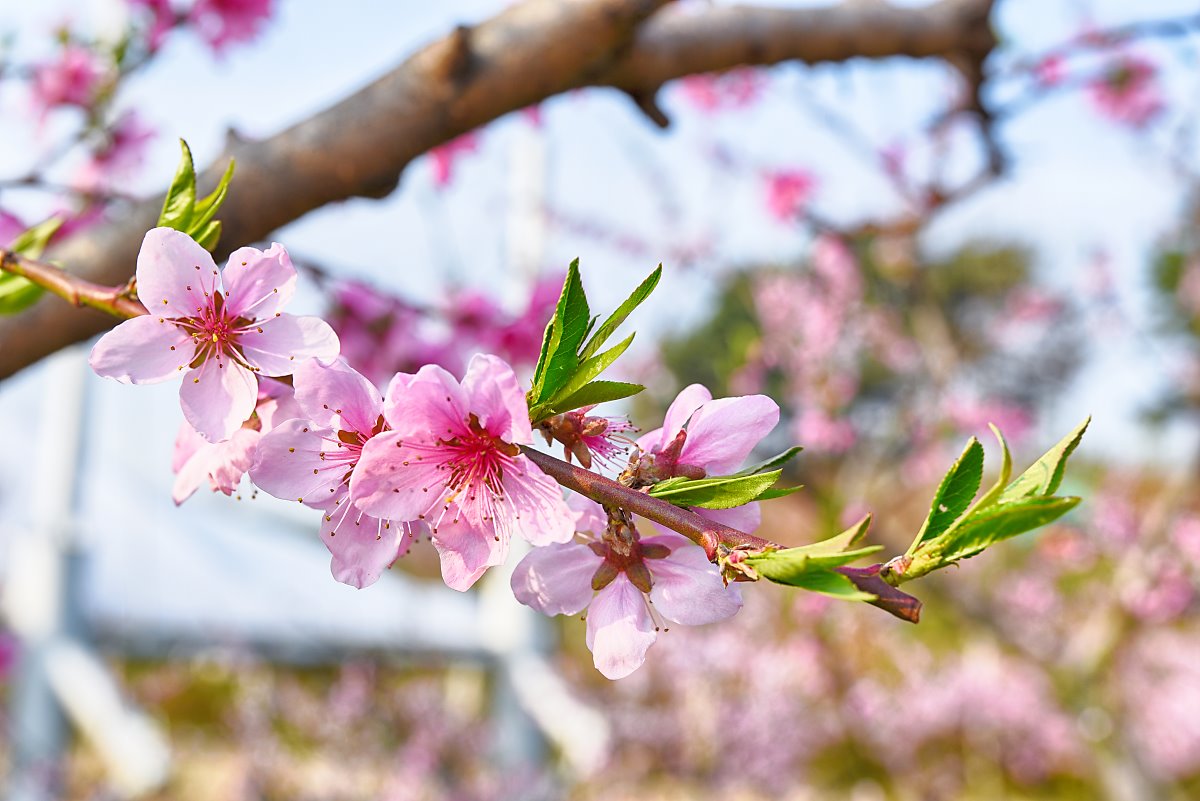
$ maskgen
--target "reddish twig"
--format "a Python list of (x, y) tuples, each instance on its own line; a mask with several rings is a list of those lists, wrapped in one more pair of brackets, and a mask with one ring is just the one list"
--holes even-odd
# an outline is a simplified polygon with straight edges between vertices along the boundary
[(112, 287), (94, 283), (70, 274), (60, 268), (24, 257), (11, 251), (0, 249), (0, 271), (11, 273), (22, 277), (71, 303), (74, 307), (90, 307), (122, 319), (126, 319), (149, 313), (142, 304), (131, 297), (127, 287)]
[(717, 560), (719, 545), (730, 549), (761, 550), (783, 548), (775, 543), (715, 522), (700, 515), (644, 493), (526, 446), (522, 446), (522, 452), (544, 472), (563, 486), (601, 503), (621, 508), (672, 529), (703, 547), (711, 562)]

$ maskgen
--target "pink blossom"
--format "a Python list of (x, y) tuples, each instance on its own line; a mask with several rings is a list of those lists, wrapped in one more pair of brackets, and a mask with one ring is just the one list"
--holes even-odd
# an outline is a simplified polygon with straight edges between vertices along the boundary
[(33, 99), (43, 115), (52, 108), (71, 105), (87, 108), (92, 105), (107, 74), (107, 70), (94, 53), (86, 48), (72, 44), (64, 47), (57, 61), (35, 66), (32, 85)]
[(390, 394), (382, 414), (392, 429), (368, 441), (351, 480), (351, 492), (363, 511), (400, 520), (431, 519), (434, 544), (442, 558), (443, 574), (449, 585), (459, 590), (469, 587), (488, 567), (504, 560), (511, 535), (518, 533), (536, 545), (568, 541), (573, 533), (573, 518), (557, 485), (520, 452), (519, 446), (533, 441), (525, 397), (510, 366), (494, 355), (474, 355), (461, 383), (440, 366), (426, 365), (413, 376), (406, 376), (406, 390)]
[(573, 456), (584, 469), (592, 469), (593, 460), (611, 469), (619, 466), (617, 459), (626, 452), (633, 442), (627, 435), (637, 429), (627, 419), (589, 414), (595, 406), (591, 405), (561, 414), (542, 422), (540, 426), (548, 444), (556, 440), (563, 446), (566, 459), (569, 463)]
[(768, 210), (772, 217), (782, 222), (793, 222), (804, 213), (810, 201), (817, 182), (810, 172), (800, 169), (785, 169), (769, 172), (766, 176), (766, 202)]
[(1050, 88), (1060, 84), (1066, 79), (1065, 58), (1060, 54), (1049, 54), (1041, 59), (1034, 65), (1032, 70), (1034, 81), (1043, 88)]
[(281, 424), (262, 437), (250, 474), (255, 484), (269, 494), (287, 500), (294, 500), (325, 511), (320, 536), (333, 555), (331, 570), (336, 580), (361, 588), (374, 583), (395, 560), (406, 553), (422, 527), (402, 517), (395, 521), (368, 515), (356, 506), (350, 478), (361, 458), (365, 445), (388, 428), (383, 413), (386, 402), (405, 390), (409, 376), (398, 375), (388, 388), (385, 400), (375, 386), (341, 360), (327, 366), (311, 358), (297, 367), (293, 376), (296, 402), (303, 414)]
[(1115, 122), (1128, 124), (1135, 127), (1142, 127), (1163, 111), (1165, 104), (1156, 81), (1157, 67), (1147, 58), (1125, 53), (1111, 61), (1100, 76), (1089, 84), (1090, 95), (1099, 113)]
[(573, 498), (582, 541), (554, 544), (533, 549), (516, 567), (510, 584), (518, 601), (546, 615), (574, 615), (588, 608), (586, 642), (593, 655), (595, 667), (606, 677), (613, 680), (624, 678), (641, 666), (661, 627), (655, 616), (683, 625), (701, 625), (727, 619), (743, 606), (737, 586), (725, 586), (715, 566), (709, 562), (702, 549), (676, 533), (629, 540), (604, 536), (608, 526), (607, 516), (598, 504), (584, 498)]
[(7, 247), (21, 234), (29, 227), (22, 220), (12, 214), (0, 209), (0, 247)]
[(144, 123), (136, 112), (130, 111), (121, 116), (112, 127), (107, 144), (103, 149), (92, 154), (91, 158), (84, 164), (75, 177), (75, 185), (86, 191), (101, 191), (110, 186), (117, 180), (127, 177), (142, 165), (147, 143), (155, 137), (155, 131)]
[(984, 399), (955, 395), (946, 400), (945, 413), (952, 423), (960, 430), (966, 433), (977, 434), (986, 430), (988, 423), (994, 424), (1010, 439), (1019, 440), (1025, 437), (1031, 429), (1033, 424), (1032, 415), (1028, 409), (1017, 404), (996, 399)]
[(294, 293), (297, 275), (283, 246), (277, 243), (265, 252), (246, 247), (233, 251), (222, 276), (209, 253), (186, 234), (167, 228), (156, 228), (147, 233), (138, 256), (136, 271), (138, 296), (151, 312), (123, 322), (99, 340), (90, 355), (91, 366), (99, 375), (134, 384), (162, 382), (186, 370), (180, 395), (184, 416), (202, 437), (213, 442), (230, 438), (252, 414), (258, 395), (256, 375), (278, 376), (290, 374), (304, 357), (332, 360), (338, 354), (338, 339), (326, 322), (314, 317), (298, 317), (280, 312)]
[(170, 0), (127, 0), (130, 6), (145, 8), (149, 14), (150, 26), (147, 32), (147, 47), (152, 52), (157, 51), (161, 46), (167, 34), (176, 24), (176, 16)]
[(736, 68), (723, 73), (709, 73), (684, 77), (679, 82), (684, 96), (694, 107), (703, 112), (711, 114), (722, 110), (743, 108), (753, 103), (760, 97), (764, 83), (762, 72), (748, 68)]
[(452, 182), (455, 162), (463, 155), (477, 151), (480, 143), (480, 135), (472, 130), (428, 151), (432, 163), (434, 183), (437, 188), (444, 188)]
[(200, 36), (217, 52), (223, 51), (229, 44), (250, 41), (257, 37), (266, 22), (273, 13), (273, 0), (196, 0), (188, 15), (188, 20)]
[(260, 396), (253, 415), (227, 440), (215, 443), (206, 442), (187, 422), (182, 423), (175, 444), (172, 466), (176, 479), (173, 490), (173, 501), (179, 506), (196, 491), (206, 478), (214, 492), (220, 491), (228, 496), (238, 487), (243, 476), (254, 462), (260, 437), (283, 422), (300, 416), (301, 412), (292, 395), (291, 387), (280, 383), (263, 381), (260, 385)]
[(857, 441), (857, 433), (850, 420), (836, 418), (824, 409), (809, 407), (800, 412), (794, 424), (796, 438), (807, 447), (820, 452), (834, 454), (847, 452)]
[[(677, 476), (696, 478), (734, 473), (758, 444), (779, 422), (779, 406), (765, 395), (740, 396), (713, 400), (710, 392), (700, 384), (693, 384), (681, 391), (667, 410), (662, 427), (646, 433), (636, 441), (641, 453), (634, 469), (650, 483)], [(722, 510), (696, 509), (699, 514), (744, 531), (752, 531), (760, 522), (760, 509), (756, 502), (739, 507)]]

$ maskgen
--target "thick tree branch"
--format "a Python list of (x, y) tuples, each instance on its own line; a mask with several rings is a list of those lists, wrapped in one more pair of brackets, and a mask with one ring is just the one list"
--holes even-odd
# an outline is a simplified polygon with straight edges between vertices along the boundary
[[(612, 86), (640, 100), (644, 109), (654, 110), (653, 95), (664, 82), (690, 74), (791, 60), (813, 62), (898, 56), (950, 58), (955, 53), (985, 54), (994, 43), (986, 22), (993, 0), (941, 0), (923, 8), (896, 8), (875, 0), (857, 0), (823, 9), (771, 9), (747, 7), (663, 8), (669, 0), (527, 0), (474, 28), (461, 27), (413, 55), (391, 72), (332, 107), (266, 140), (250, 142), (231, 137), (226, 155), (236, 157), (239, 172), (221, 214), (224, 225), (223, 250), (260, 240), (276, 229), (323, 205), (358, 196), (379, 197), (390, 192), (407, 164), (426, 151), (482, 124), (560, 93), (584, 86)], [(130, 277), (143, 234), (156, 222), (161, 196), (130, 205), (118, 218), (65, 242), (48, 255), (87, 281), (120, 286)], [(48, 298), (16, 318), (0, 320), (0, 378), (4, 378), (60, 348), (113, 326), (114, 318), (77, 310)], [(227, 158), (222, 158), (202, 176), (201, 185), (214, 186)]]

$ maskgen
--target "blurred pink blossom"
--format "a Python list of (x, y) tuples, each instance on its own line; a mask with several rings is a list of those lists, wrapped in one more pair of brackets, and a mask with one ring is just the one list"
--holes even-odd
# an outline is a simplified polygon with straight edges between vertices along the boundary
[(1039, 60), (1033, 67), (1033, 78), (1038, 85), (1044, 88), (1054, 87), (1062, 83), (1066, 77), (1066, 59), (1060, 54), (1050, 54)]
[(143, 162), (147, 143), (154, 138), (156, 132), (142, 120), (135, 111), (129, 111), (120, 117), (111, 129), (109, 140), (105, 148), (92, 154), (75, 176), (75, 185), (85, 191), (100, 192), (110, 187), (116, 182), (130, 176)]
[(148, 12), (150, 24), (146, 32), (147, 36), (147, 47), (152, 52), (157, 51), (162, 45), (167, 35), (176, 23), (176, 14), (172, 6), (171, 0), (127, 0), (130, 6), (144, 8)]
[(757, 101), (761, 95), (765, 82), (763, 74), (758, 70), (750, 68), (737, 68), (721, 73), (709, 73), (684, 77), (679, 82), (684, 98), (696, 109), (709, 114), (724, 110), (743, 108)]
[(434, 184), (439, 188), (443, 188), (449, 185), (453, 180), (455, 163), (464, 155), (476, 152), (480, 145), (480, 135), (474, 131), (470, 131), (428, 151), (428, 155), (431, 160)]
[(771, 216), (782, 222), (793, 222), (804, 213), (810, 201), (817, 182), (810, 172), (800, 169), (784, 169), (766, 173), (766, 205)]
[(1141, 127), (1147, 124), (1165, 109), (1165, 102), (1157, 82), (1157, 66), (1145, 57), (1127, 53), (1116, 57), (1106, 65), (1103, 74), (1089, 84), (1089, 93), (1099, 113), (1115, 122)]
[(944, 412), (953, 425), (964, 433), (977, 435), (986, 431), (989, 423), (995, 424), (1008, 439), (1018, 441), (1024, 438), (1032, 428), (1033, 422), (1031, 412), (1025, 407), (1001, 400), (953, 395), (944, 401)]
[(24, 222), (14, 215), (4, 210), (0, 209), (0, 247), (8, 247), (15, 238), (25, 231), (28, 227)]
[(200, 36), (216, 52), (221, 52), (231, 44), (250, 41), (257, 37), (274, 11), (274, 0), (196, 0), (188, 14), (188, 21)]
[(95, 101), (109, 70), (97, 55), (87, 48), (69, 43), (63, 48), (57, 60), (35, 66), (31, 88), (34, 103), (43, 118), (50, 109), (71, 105), (88, 109)]

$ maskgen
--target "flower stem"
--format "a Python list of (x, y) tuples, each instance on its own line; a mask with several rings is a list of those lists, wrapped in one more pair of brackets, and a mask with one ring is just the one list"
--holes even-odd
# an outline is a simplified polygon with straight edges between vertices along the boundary
[(57, 267), (30, 259), (8, 250), (0, 249), (0, 270), (20, 276), (64, 299), (76, 307), (90, 307), (123, 319), (127, 319), (148, 313), (145, 307), (138, 301), (130, 297), (126, 287), (111, 287), (98, 284), (76, 277)]
[(526, 446), (521, 446), (522, 452), (544, 472), (563, 486), (605, 505), (618, 507), (670, 528), (703, 547), (710, 560), (715, 561), (718, 555), (718, 547), (722, 545), (730, 549), (764, 550), (783, 547), (777, 544), (705, 518), (700, 515), (644, 493)]

